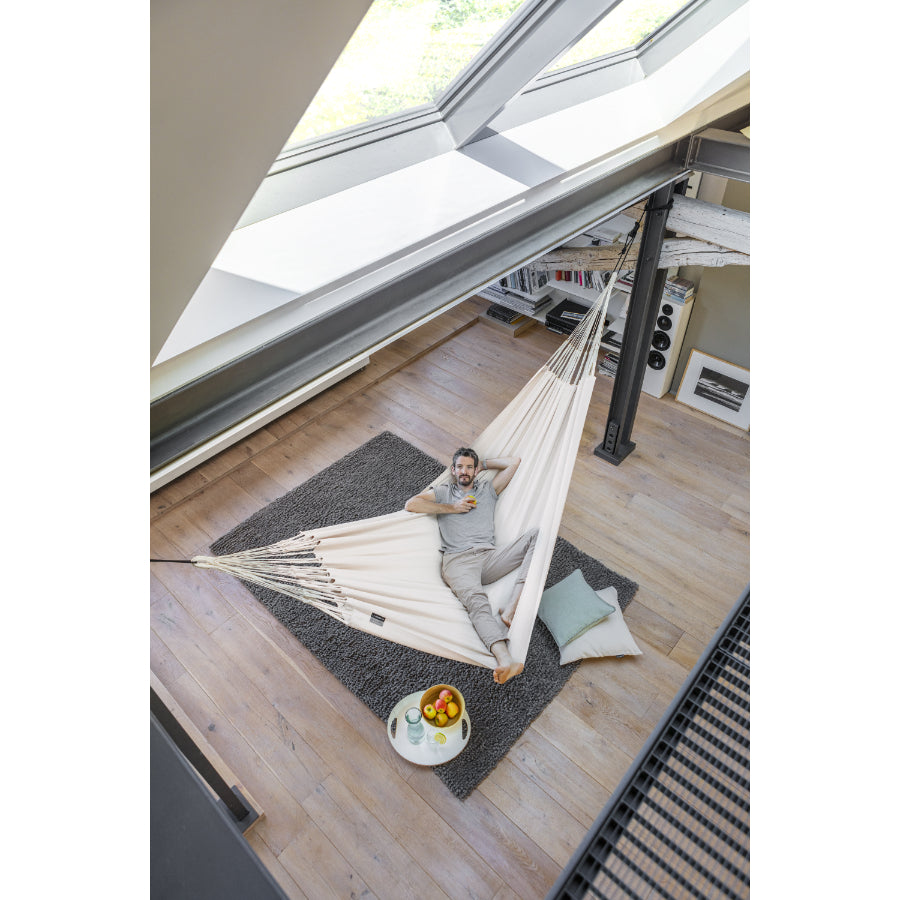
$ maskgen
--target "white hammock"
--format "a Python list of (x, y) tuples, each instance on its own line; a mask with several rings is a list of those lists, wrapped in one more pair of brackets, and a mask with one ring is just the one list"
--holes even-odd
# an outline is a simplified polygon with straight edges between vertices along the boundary
[[(217, 557), (193, 557), (192, 562), (199, 567), (214, 568), (313, 605), (351, 627), (442, 657), (493, 668), (497, 663), (477, 635), (463, 607), (441, 578), (437, 517), (400, 510), (391, 514), (306, 532), (268, 546)], [(594, 384), (601, 333), (616, 273), (569, 338), (472, 445), (482, 459), (519, 455), (523, 461), (500, 499), (495, 516), (495, 545), (504, 546), (533, 526), (540, 529), (528, 575), (510, 628), (509, 647), (513, 660), (525, 661)], [(516, 575), (514, 571), (486, 589), (495, 614), (509, 595)], [(449, 468), (431, 486), (450, 479)], [(494, 478), (493, 469), (478, 478)]]

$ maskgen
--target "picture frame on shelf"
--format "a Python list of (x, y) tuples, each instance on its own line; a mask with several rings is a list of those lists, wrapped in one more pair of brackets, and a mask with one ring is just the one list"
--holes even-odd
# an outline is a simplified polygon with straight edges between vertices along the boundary
[(749, 432), (750, 426), (750, 374), (749, 370), (692, 348), (676, 397), (677, 401)]

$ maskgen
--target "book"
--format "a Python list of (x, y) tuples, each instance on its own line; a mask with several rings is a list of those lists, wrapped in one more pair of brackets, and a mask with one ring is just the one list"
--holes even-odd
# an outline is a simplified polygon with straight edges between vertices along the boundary
[(491, 327), (504, 332), (509, 335), (516, 337), (520, 334), (536, 324), (536, 320), (525, 315), (518, 316), (515, 320), (508, 322), (488, 315), (486, 311), (479, 316), (480, 320)]
[(530, 266), (526, 266), (516, 270), (501, 278), (498, 284), (503, 288), (528, 295), (534, 295), (550, 282), (549, 272), (538, 270)]
[(598, 365), (598, 373), (610, 376), (615, 376), (619, 362), (619, 354), (612, 352), (605, 355)]
[(694, 283), (687, 279), (678, 277), (666, 281), (666, 290), (667, 292), (685, 297), (692, 295), (694, 292)]
[(622, 335), (613, 330), (608, 330), (602, 334), (601, 343), (602, 343), (621, 348), (622, 344)]
[(633, 288), (635, 272), (632, 270), (621, 272), (614, 286), (618, 289), (629, 293)]
[(508, 324), (512, 324), (525, 318), (524, 314), (507, 308), (494, 302), (485, 312), (486, 315)]

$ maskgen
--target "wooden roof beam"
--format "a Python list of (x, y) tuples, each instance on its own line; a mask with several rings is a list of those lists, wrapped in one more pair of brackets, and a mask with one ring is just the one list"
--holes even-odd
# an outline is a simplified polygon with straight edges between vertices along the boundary
[[(743, 254), (750, 254), (750, 217), (749, 213), (676, 194), (666, 224), (666, 229), (684, 235)], [(624, 214), (634, 219), (639, 219), (644, 210), (643, 203), (624, 209)]]
[[(688, 238), (675, 238), (663, 240), (659, 268), (690, 266), (722, 267), (728, 265), (750, 265), (750, 255), (733, 251), (721, 246)], [(531, 264), (536, 270), (578, 270), (611, 271), (617, 267), (623, 244), (572, 248), (560, 248), (545, 254)], [(627, 253), (623, 265), (623, 269), (635, 269), (640, 243), (636, 240)]]

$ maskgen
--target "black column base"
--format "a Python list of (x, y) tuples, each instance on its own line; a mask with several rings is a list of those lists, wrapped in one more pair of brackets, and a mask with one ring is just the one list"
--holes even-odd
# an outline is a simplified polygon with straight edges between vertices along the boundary
[(628, 441), (617, 446), (616, 451), (612, 453), (606, 450), (603, 445), (599, 445), (594, 449), (593, 454), (615, 465), (617, 465), (635, 449), (636, 445), (634, 442)]
[(248, 811), (246, 816), (242, 819), (237, 819), (233, 811), (230, 810), (222, 798), (217, 798), (216, 803), (222, 810), (232, 823), (238, 827), (243, 834), (247, 833), (252, 825), (259, 819), (259, 814), (247, 800), (236, 785), (231, 787), (232, 792), (245, 807)]

